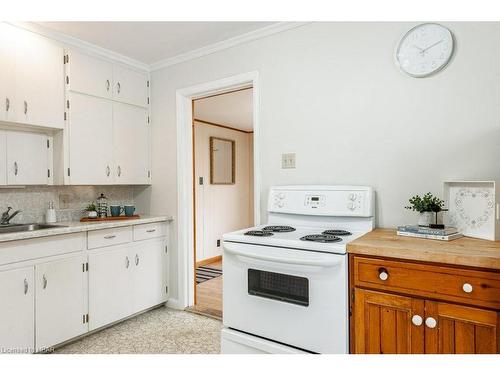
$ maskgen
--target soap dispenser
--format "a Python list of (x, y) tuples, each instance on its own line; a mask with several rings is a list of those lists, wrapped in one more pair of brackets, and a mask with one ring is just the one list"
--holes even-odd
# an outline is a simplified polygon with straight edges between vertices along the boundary
[(54, 208), (54, 205), (52, 201), (48, 202), (48, 208), (46, 212), (46, 223), (55, 223), (57, 220), (56, 216), (56, 212)]

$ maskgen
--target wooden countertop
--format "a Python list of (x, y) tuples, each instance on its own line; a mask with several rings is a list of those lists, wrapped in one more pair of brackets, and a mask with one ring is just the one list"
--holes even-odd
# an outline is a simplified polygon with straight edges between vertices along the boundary
[(396, 230), (392, 229), (376, 229), (348, 244), (347, 247), (348, 253), (355, 254), (385, 257), (419, 261), (441, 263), (473, 267), (477, 267), (500, 270), (500, 241), (491, 241), (464, 237), (450, 241), (442, 241), (399, 236), (396, 235)]

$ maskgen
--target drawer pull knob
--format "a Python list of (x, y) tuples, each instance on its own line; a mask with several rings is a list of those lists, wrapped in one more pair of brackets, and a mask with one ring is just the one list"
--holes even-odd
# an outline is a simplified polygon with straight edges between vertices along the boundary
[(148, 233), (152, 233), (156, 231), (156, 229), (150, 229), (146, 231)]
[(130, 265), (130, 261), (128, 256), (126, 256), (126, 264), (125, 265), (127, 269), (128, 269)]
[(384, 268), (379, 268), (379, 279), (383, 281), (385, 281), (387, 280), (389, 276), (388, 271)]
[(103, 237), (105, 238), (103, 239), (112, 239), (116, 237), (116, 235), (108, 235)]
[(471, 293), (473, 290), (473, 288), (471, 284), (467, 283), (465, 283), (462, 288), (464, 292), (469, 293)]
[(412, 323), (416, 326), (421, 326), (423, 322), (423, 318), (419, 315), (413, 315), (412, 319)]
[(432, 318), (433, 317), (428, 317), (425, 321), (425, 323), (427, 327), (432, 329), (436, 327), (437, 326), (437, 322), (436, 319)]

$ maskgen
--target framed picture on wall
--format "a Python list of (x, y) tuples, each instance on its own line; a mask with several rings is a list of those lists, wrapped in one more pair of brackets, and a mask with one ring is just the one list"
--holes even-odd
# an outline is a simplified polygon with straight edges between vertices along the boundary
[(210, 183), (216, 185), (224, 185), (235, 184), (235, 141), (233, 140), (215, 137), (210, 137)]

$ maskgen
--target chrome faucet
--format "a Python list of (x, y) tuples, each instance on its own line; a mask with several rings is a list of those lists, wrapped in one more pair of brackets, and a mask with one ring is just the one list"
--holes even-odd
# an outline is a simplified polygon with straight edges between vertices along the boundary
[(9, 213), (12, 208), (13, 207), (8, 207), (6, 211), (2, 213), (1, 218), (0, 225), (7, 225), (9, 224), (11, 219), (21, 212), (22, 212), (21, 210), (17, 210), (10, 214)]

